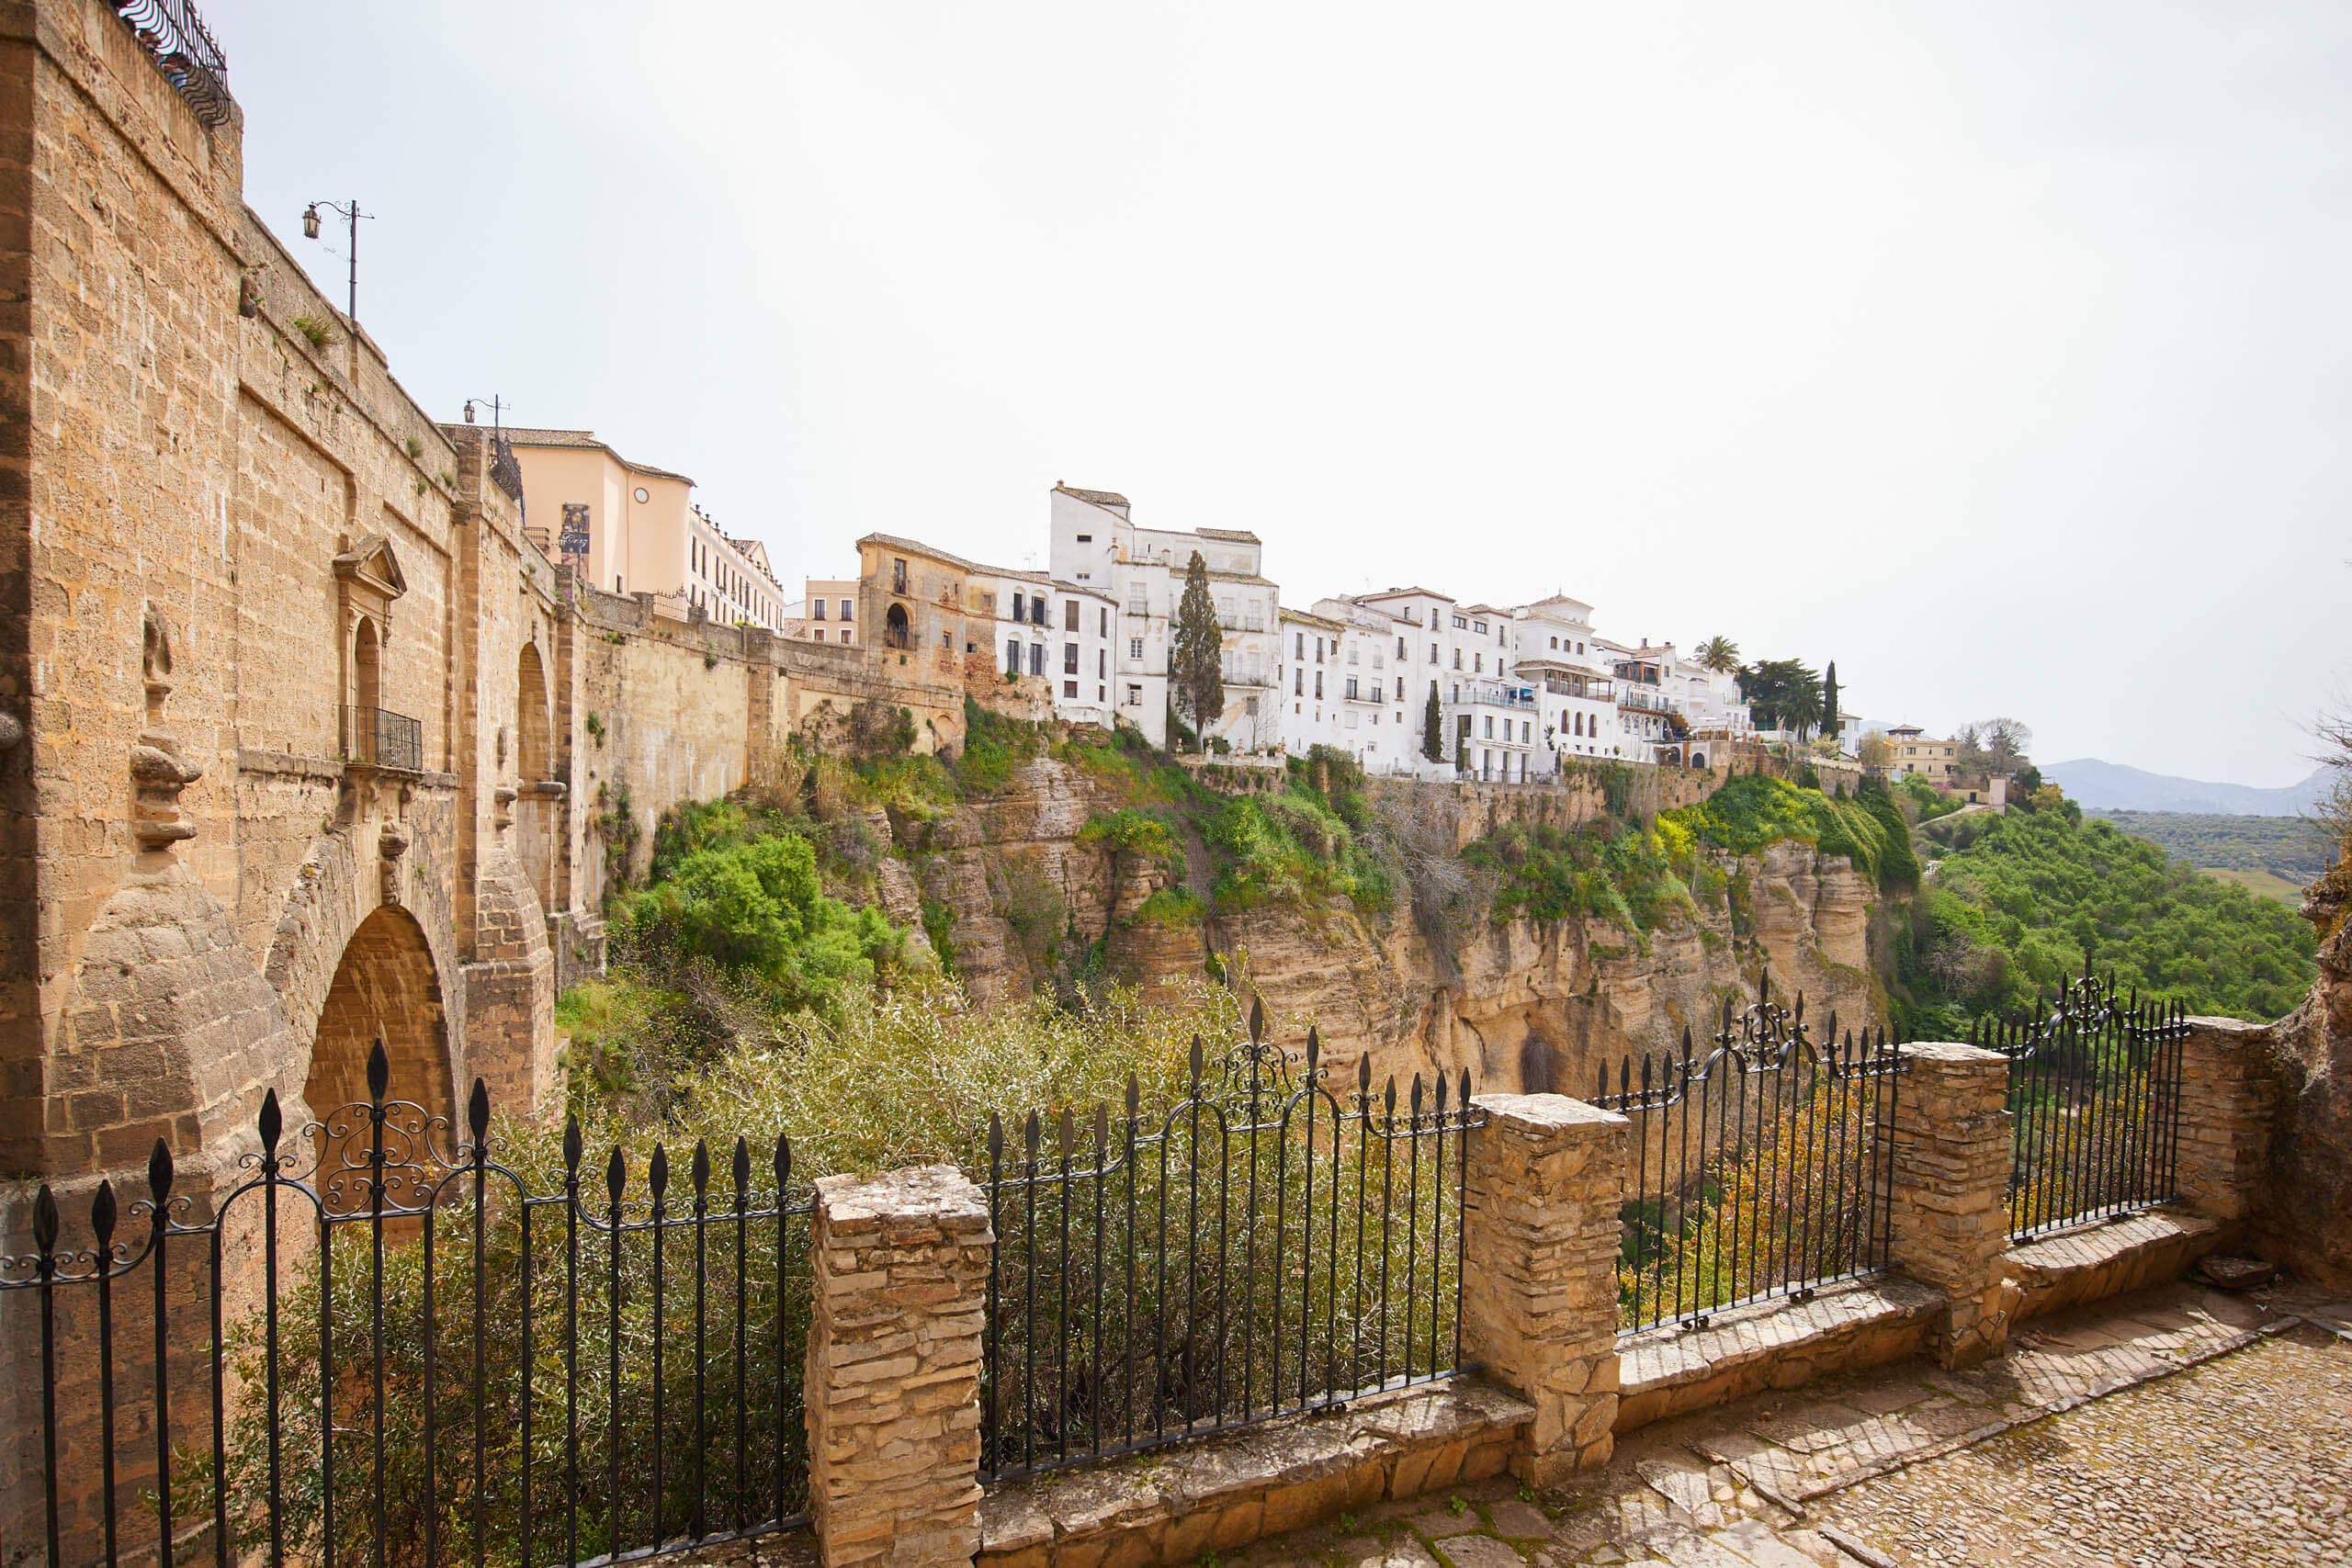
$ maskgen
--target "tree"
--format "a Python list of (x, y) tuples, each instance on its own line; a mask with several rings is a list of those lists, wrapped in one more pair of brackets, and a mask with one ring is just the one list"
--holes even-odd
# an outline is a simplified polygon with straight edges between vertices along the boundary
[(1197, 549), (1190, 558), (1171, 643), (1170, 671), (1173, 702), (1180, 715), (1204, 737), (1223, 713), (1225, 702), (1222, 676), (1222, 636), (1209, 586), (1206, 564)]
[(1893, 746), (1883, 730), (1872, 728), (1865, 729), (1858, 739), (1856, 750), (1857, 759), (1865, 768), (1873, 770), (1883, 769), (1892, 759)]
[(2331, 715), (2317, 725), (2316, 733), (2324, 748), (2319, 760), (2332, 773), (2328, 791), (2312, 809), (2311, 818), (2348, 856), (2352, 856), (2352, 716)]
[(1821, 720), (1822, 696), (1819, 675), (1797, 660), (1776, 660), (1739, 667), (1734, 673), (1759, 727), (1791, 729), (1802, 733)]
[(1838, 708), (1839, 705), (1838, 685), (1834, 660), (1827, 664), (1824, 679), (1823, 709), (1821, 723), (1821, 732), (1824, 737), (1834, 740), (1839, 732)]
[(1801, 739), (1822, 721), (1822, 694), (1820, 685), (1809, 678), (1792, 682), (1775, 697), (1774, 711), (1781, 728), (1793, 730)]
[(1430, 761), (1442, 761), (1444, 758), (1442, 708), (1439, 694), (1437, 682), (1433, 679), (1430, 682), (1423, 717), (1422, 754)]
[(2011, 717), (1996, 716), (1963, 725), (1955, 737), (1959, 748), (1954, 761), (1962, 773), (2007, 776), (2015, 774), (2026, 765), (2032, 737), (2029, 727)]
[(1729, 638), (1717, 634), (1701, 644), (1697, 651), (1698, 661), (1706, 669), (1718, 673), (1735, 673), (1739, 667), (1738, 646)]

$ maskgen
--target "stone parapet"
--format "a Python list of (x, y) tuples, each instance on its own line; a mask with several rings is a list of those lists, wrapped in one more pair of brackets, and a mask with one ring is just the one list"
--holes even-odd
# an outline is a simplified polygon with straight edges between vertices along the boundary
[(1939, 1359), (1947, 1368), (1973, 1365), (2002, 1353), (2018, 1294), (2001, 1265), (2008, 1243), (2007, 1190), (2012, 1157), (2013, 1117), (2006, 1107), (2008, 1061), (1997, 1053), (1959, 1043), (1924, 1043), (1899, 1046), (1906, 1067), (1898, 1090), (1889, 1190), (1883, 1196), (1890, 1217), (1891, 1264), (1943, 1291), (1948, 1303), (1947, 1322), (1935, 1340)]
[(817, 1184), (811, 1238), (812, 1308), (804, 1395), (808, 1425), (810, 1509), (824, 1564), (891, 1564), (896, 1568), (968, 1562), (978, 1550), (979, 1400), (985, 1286), (993, 1240), (986, 1201), (978, 1186), (951, 1166), (915, 1168), (871, 1179), (832, 1176)]
[(1510, 1463), (1513, 1472), (1539, 1486), (1606, 1463), (1612, 1450), (1619, 1384), (1616, 1276), (1629, 1124), (1624, 1117), (1562, 1096), (1485, 1095), (1473, 1100), (1487, 1120), (1467, 1141), (1464, 1194), (1465, 1269), (1461, 1313), (1464, 1358), (1534, 1407)]
[(2245, 1222), (2253, 1214), (2267, 1179), (2272, 1129), (2280, 1103), (2281, 1081), (2272, 1046), (2273, 1026), (2223, 1018), (2198, 1017), (2188, 1020), (2188, 1032), (2180, 1046), (2180, 1103), (2176, 1167), (2177, 1194), (2199, 1213), (2224, 1222)]

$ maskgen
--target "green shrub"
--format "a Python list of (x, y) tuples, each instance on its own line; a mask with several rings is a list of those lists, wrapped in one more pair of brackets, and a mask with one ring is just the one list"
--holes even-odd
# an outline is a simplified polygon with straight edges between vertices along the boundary
[(2313, 934), (2290, 908), (2215, 880), (2100, 821), (2072, 822), (2063, 813), (1974, 814), (1950, 826), (1973, 828), (1970, 842), (1945, 854), (1895, 935), (1895, 1023), (1919, 1038), (1962, 1038), (1974, 1016), (2032, 1008), (2039, 997), (2083, 973), (2086, 956), (2099, 974), (2112, 973), (2124, 990), (2186, 1004), (2191, 1011), (2260, 1020), (2280, 1016), (2301, 1002), (2315, 971)]
[(847, 986), (872, 981), (879, 966), (899, 957), (903, 940), (877, 909), (852, 909), (820, 891), (811, 846), (797, 834), (706, 844), (677, 857), (658, 880), (621, 900), (614, 923), (623, 954), (670, 966), (702, 960), (723, 972), (758, 983), (775, 1004), (788, 1010), (829, 1008)]

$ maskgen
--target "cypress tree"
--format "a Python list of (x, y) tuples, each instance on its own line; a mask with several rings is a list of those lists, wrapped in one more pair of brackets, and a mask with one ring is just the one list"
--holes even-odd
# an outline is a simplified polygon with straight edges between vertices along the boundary
[(1827, 663), (1825, 676), (1824, 712), (1821, 733), (1825, 738), (1835, 739), (1839, 734), (1838, 708), (1839, 697), (1836, 667), (1834, 660)]
[(1174, 704), (1180, 715), (1198, 732), (1204, 747), (1210, 728), (1223, 713), (1225, 705), (1222, 677), (1222, 638), (1203, 555), (1195, 549), (1190, 558), (1171, 643), (1170, 668)]
[(1437, 681), (1431, 680), (1425, 707), (1423, 722), (1422, 754), (1430, 761), (1442, 761), (1444, 757), (1442, 728), (1442, 708), (1439, 695)]

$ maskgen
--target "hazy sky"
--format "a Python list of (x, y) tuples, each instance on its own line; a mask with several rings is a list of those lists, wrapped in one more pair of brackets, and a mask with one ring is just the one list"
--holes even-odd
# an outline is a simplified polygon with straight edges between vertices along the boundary
[(1621, 637), (1734, 637), (1747, 655), (1836, 659), (1851, 709), (1942, 728), (1997, 711), (2027, 719), (2046, 761), (2086, 754), (2211, 778), (2279, 784), (2308, 772), (2306, 724), (2352, 677), (2352, 8), (2337, 4), (1374, 6), (594, 3), (590, 0), (202, 0), (246, 116), (247, 197), (340, 299), (343, 258), (299, 237), (306, 199), (360, 197), (362, 319), (411, 392), (445, 419), (469, 396), (506, 395), (519, 423), (591, 426), (631, 457), (690, 473), (723, 527), (765, 538), (784, 581), (849, 569), (858, 535), (884, 528), (1005, 564), (1042, 563), (1046, 489), (1057, 480), (1126, 492), (1140, 521), (1257, 529), (1287, 603), (1410, 580), (1501, 603), (1566, 590)]

